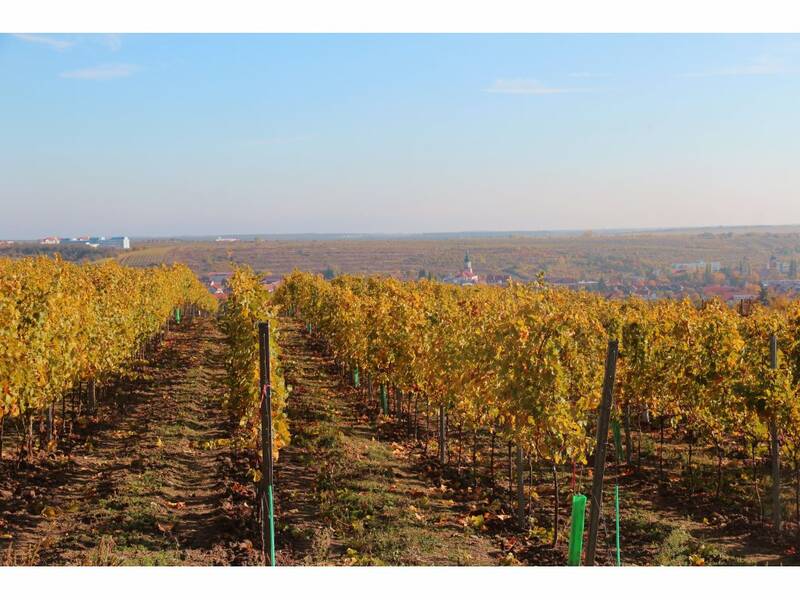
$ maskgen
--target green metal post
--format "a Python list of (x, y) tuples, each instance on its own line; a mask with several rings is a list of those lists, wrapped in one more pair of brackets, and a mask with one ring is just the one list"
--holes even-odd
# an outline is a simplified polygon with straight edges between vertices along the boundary
[(616, 542), (616, 565), (621, 567), (621, 556), (620, 533), (620, 520), (619, 497), (619, 486), (618, 483), (615, 487), (615, 498)]
[[(620, 527), (619, 489), (619, 484), (615, 484), (615, 528), (616, 550), (616, 565), (621, 567)], [(616, 419), (612, 423), (612, 428), (616, 454), (616, 467), (617, 471), (622, 463), (623, 453), (621, 438), (620, 423)]]
[[(262, 477), (260, 482), (262, 494), (261, 499), (261, 518), (262, 552), (266, 553), (267, 539), (266, 526), (269, 530), (268, 535), (270, 566), (275, 566), (274, 500), (273, 495), (273, 438), (271, 393), (270, 326), (269, 322), (262, 322), (258, 324), (260, 382), (262, 395), (260, 408), (261, 428)], [(267, 499), (267, 515), (264, 514), (264, 495)], [(265, 516), (268, 516), (268, 523), (264, 523)]]
[(270, 557), (270, 566), (276, 566), (275, 549), (274, 513), (273, 484), (268, 484), (268, 507), (269, 513)]

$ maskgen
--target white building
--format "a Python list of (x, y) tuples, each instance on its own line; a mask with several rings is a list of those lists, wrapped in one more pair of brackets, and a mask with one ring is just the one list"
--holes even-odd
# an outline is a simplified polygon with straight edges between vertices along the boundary
[(127, 250), (131, 248), (130, 239), (126, 236), (119, 236), (107, 238), (103, 236), (97, 237), (82, 236), (80, 237), (74, 237), (64, 241), (65, 244), (77, 244), (86, 245), (94, 248), (101, 247), (113, 247)]
[(124, 249), (126, 250), (131, 248), (130, 239), (126, 236), (115, 236), (117, 237), (105, 238), (101, 238), (93, 239), (91, 243), (96, 243), (102, 247), (114, 247)]
[(721, 262), (715, 262), (695, 261), (697, 262), (683, 263), (676, 263), (672, 264), (672, 269), (676, 271), (705, 271), (707, 267), (710, 268), (711, 272), (718, 272), (721, 268)]

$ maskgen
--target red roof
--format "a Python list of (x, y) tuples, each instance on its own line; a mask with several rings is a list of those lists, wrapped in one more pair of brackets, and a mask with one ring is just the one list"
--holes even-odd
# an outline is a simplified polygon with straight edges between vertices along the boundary
[(746, 290), (730, 286), (720, 285), (711, 285), (703, 288), (703, 294), (706, 296), (716, 296), (721, 298), (726, 301), (732, 300), (735, 295), (747, 294)]

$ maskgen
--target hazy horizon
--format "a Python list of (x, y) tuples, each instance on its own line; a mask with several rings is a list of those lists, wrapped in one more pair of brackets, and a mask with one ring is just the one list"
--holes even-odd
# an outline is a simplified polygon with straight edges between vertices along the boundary
[[(232, 237), (237, 241), (274, 240), (343, 240), (352, 238), (357, 240), (372, 239), (467, 239), (518, 237), (575, 237), (587, 235), (607, 236), (642, 233), (685, 234), (696, 232), (711, 232), (722, 233), (755, 230), (769, 232), (776, 230), (800, 230), (800, 223), (782, 224), (716, 225), (702, 225), (687, 227), (666, 227), (579, 229), (521, 230), (423, 231), (387, 232), (324, 232), (303, 231), (282, 233), (266, 232), (219, 232), (186, 234), (142, 235), (126, 236), (136, 240), (170, 241), (168, 240), (203, 241), (214, 240), (219, 237)], [(36, 242), (46, 236), (29, 238), (3, 238), (21, 242)], [(97, 236), (112, 237), (118, 235), (128, 235), (123, 232), (100, 232)], [(55, 236), (63, 239), (69, 239), (83, 234), (71, 233), (63, 236)]]
[(133, 237), (205, 237), (240, 231), (270, 231), (269, 235), (343, 235), (423, 235), (427, 233), (528, 232), (792, 225), (800, 222), (800, 204), (795, 198), (800, 176), (793, 162), (800, 148), (800, 121), (795, 115), (800, 82), (800, 35), (558, 35), (77, 35), (19, 34), (0, 36), (0, 80), (9, 92), (0, 96), (0, 192), (4, 218), (0, 224), (0, 239), (34, 239), (50, 235), (127, 235)]

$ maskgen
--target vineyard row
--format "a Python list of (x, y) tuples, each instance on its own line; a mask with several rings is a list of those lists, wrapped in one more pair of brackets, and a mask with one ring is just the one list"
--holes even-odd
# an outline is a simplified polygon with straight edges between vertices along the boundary
[(125, 268), (112, 261), (81, 266), (61, 260), (41, 257), (17, 260), (0, 259), (0, 423), (4, 426), (7, 418), (22, 424), (23, 449), (29, 458), (33, 452), (35, 417), (39, 417), (41, 446), (46, 449), (57, 441), (56, 407), (59, 402), (62, 408), (62, 435), (65, 431), (65, 398), (86, 388), (90, 412), (95, 408), (97, 389), (130, 373), (179, 310), (216, 310), (216, 302), (186, 266), (159, 267), (144, 269)]
[(692, 476), (692, 451), (704, 446), (713, 448), (718, 458), (717, 495), (722, 487), (722, 457), (738, 454), (755, 458), (766, 446), (772, 468), (772, 514), (774, 526), (781, 527), (781, 459), (792, 462), (800, 489), (800, 303), (756, 307), (746, 318), (717, 300), (698, 306), (686, 301), (607, 300), (597, 295), (534, 285), (460, 287), (428, 281), (404, 282), (386, 278), (341, 276), (331, 281), (312, 275), (294, 272), (278, 290), (273, 301), (304, 321), (338, 362), (351, 372), (353, 381), (364, 380), (378, 388), (385, 413), (389, 386), (403, 399), (439, 410), (439, 461), (447, 462), (447, 429), (449, 421), (468, 431), (489, 431), (493, 437), (518, 447), (518, 468), (524, 454), (539, 464), (566, 467), (586, 464), (592, 454), (608, 339), (618, 340), (619, 348), (613, 418), (623, 431), (628, 462), (631, 454), (631, 421), (638, 420), (675, 430), (688, 447), (689, 480)]

